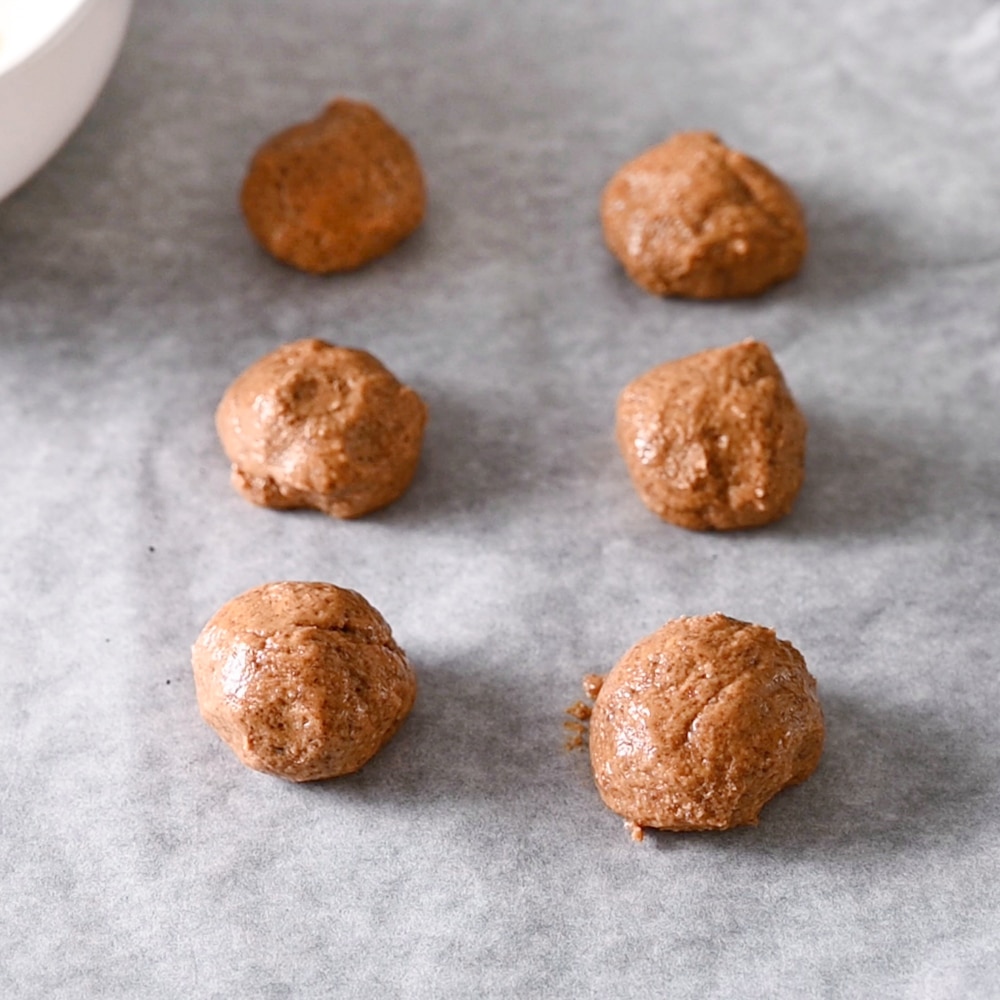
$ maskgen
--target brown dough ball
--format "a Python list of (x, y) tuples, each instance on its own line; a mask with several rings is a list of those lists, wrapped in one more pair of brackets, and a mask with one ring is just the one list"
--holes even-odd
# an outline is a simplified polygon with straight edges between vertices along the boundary
[(756, 824), (761, 807), (784, 787), (804, 781), (817, 767), (824, 743), (824, 724), (815, 684), (800, 653), (769, 629), (715, 614), (675, 619), (632, 647), (606, 677), (594, 703), (590, 726), (590, 752), (595, 781), (605, 804), (628, 822), (640, 837), (642, 826), (670, 830), (709, 830)]
[(275, 508), (314, 508), (339, 518), (354, 518), (393, 502), (407, 489), (417, 469), (428, 409), (415, 391), (400, 383), (376, 358), (364, 351), (334, 346), (320, 340), (308, 339), (287, 344), (255, 362), (229, 386), (216, 411), (216, 425), (223, 446), (232, 463), (232, 485), (254, 504)]
[(418, 227), (424, 216), (426, 197), (423, 176), (416, 155), (407, 140), (367, 104), (338, 98), (315, 120), (290, 127), (266, 141), (253, 156), (242, 190), (241, 205), (249, 229), (262, 246), (279, 260), (308, 272), (321, 273), (354, 269), (388, 252)]
[(803, 482), (807, 424), (766, 344), (750, 340), (732, 346), (706, 351), (661, 365), (632, 381), (620, 395), (617, 408), (617, 439), (634, 486), (647, 507), (668, 522), (690, 529), (736, 529), (762, 525), (788, 515)]
[(754, 295), (798, 272), (808, 245), (803, 211), (791, 190), (763, 165), (724, 144), (708, 131), (677, 134), (623, 166), (613, 177), (603, 192), (601, 214), (606, 244), (636, 283), (653, 294), (715, 299)]
[(417, 681), (402, 649), (396, 645), (386, 621), (360, 594), (325, 583), (278, 582), (259, 586), (226, 603), (205, 626), (193, 647), (192, 662), (200, 713), (246, 766), (294, 781), (325, 779), (357, 771), (388, 742), (413, 707)]

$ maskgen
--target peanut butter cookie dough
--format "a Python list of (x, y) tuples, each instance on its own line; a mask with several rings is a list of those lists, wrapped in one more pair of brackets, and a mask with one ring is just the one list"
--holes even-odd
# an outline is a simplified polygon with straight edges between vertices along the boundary
[(755, 295), (798, 272), (808, 245), (803, 211), (791, 190), (762, 164), (726, 146), (711, 132), (680, 133), (624, 165), (606, 186), (600, 205), (606, 244), (638, 285), (653, 294), (708, 299), (717, 299)]
[(254, 363), (235, 380), (223, 396), (216, 413), (216, 425), (224, 449), (232, 464), (232, 483), (238, 492), (255, 504), (275, 508), (315, 508), (338, 518), (353, 518), (390, 504), (406, 490), (417, 470), (428, 409), (415, 391), (399, 382), (376, 358), (364, 351), (339, 347), (312, 338), (283, 346)]
[(370, 105), (341, 98), (333, 101), (317, 119), (292, 126), (266, 141), (253, 157), (242, 189), (241, 205), (249, 229), (262, 246), (281, 261), (308, 272), (324, 273), (354, 269), (388, 252), (418, 227), (425, 213), (426, 193), (420, 164), (409, 142)]
[(389, 741), (413, 707), (416, 691), (415, 675), (382, 616), (360, 594), (325, 583), (279, 582), (257, 587), (228, 602), (206, 623), (193, 648), (192, 661), (200, 713), (247, 767), (299, 782), (329, 778), (357, 771)]
[(658, 366), (635, 379), (621, 392), (617, 407), (616, 436), (633, 484), (646, 506), (667, 521), (689, 529), (739, 529), (767, 524), (789, 514), (803, 481), (807, 424), (766, 344), (749, 340), (727, 347), (709, 350)]
[(668, 830), (720, 830), (757, 823), (761, 807), (784, 787), (804, 781), (818, 766), (826, 733), (815, 682), (799, 652), (787, 641), (779, 640), (771, 629), (715, 614), (675, 619), (633, 646), (609, 673), (598, 691), (590, 720), (590, 755), (596, 785), (605, 804), (623, 817), (638, 840), (644, 827)]

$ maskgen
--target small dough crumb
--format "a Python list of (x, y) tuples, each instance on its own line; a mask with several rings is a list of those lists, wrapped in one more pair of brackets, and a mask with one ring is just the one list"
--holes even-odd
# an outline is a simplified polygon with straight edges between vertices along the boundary
[(242, 188), (241, 205), (248, 227), (260, 244), (277, 259), (307, 272), (325, 273), (355, 269), (388, 252), (418, 227), (425, 213), (426, 193), (421, 167), (411, 144), (370, 105), (341, 98), (333, 101), (317, 119), (290, 127), (266, 141), (254, 155)]
[(602, 196), (601, 215), (606, 244), (638, 285), (653, 294), (715, 299), (755, 295), (799, 272), (808, 245), (803, 211), (792, 191), (764, 165), (727, 146), (711, 132), (680, 133), (624, 165), (610, 180)]
[(606, 676), (592, 673), (583, 676), (582, 684), (585, 696), (592, 701), (597, 697), (604, 682)]
[(633, 646), (610, 672), (595, 702), (589, 733), (591, 764), (598, 789), (606, 805), (624, 818), (634, 837), (645, 827), (667, 830), (722, 830), (756, 823), (762, 806), (785, 787), (804, 781), (817, 768), (824, 742), (824, 722), (814, 680), (799, 652), (787, 641), (779, 640), (771, 629), (715, 614), (675, 619)]
[(230, 385), (216, 411), (216, 426), (224, 449), (232, 464), (232, 484), (240, 494), (257, 505), (281, 509), (309, 507), (339, 518), (354, 518), (388, 505), (404, 493), (417, 471), (428, 408), (415, 391), (399, 382), (376, 358), (364, 351), (338, 347), (312, 338), (285, 345), (255, 362)]
[(768, 348), (764, 343), (750, 340), (727, 347), (709, 350), (658, 366), (635, 379), (621, 393), (617, 406), (616, 437), (633, 484), (646, 506), (666, 521), (692, 530), (749, 528), (770, 523), (789, 513), (803, 483), (807, 424)]
[(571, 751), (583, 748), (587, 728), (585, 723), (581, 721), (566, 721), (562, 724), (567, 731), (567, 737), (564, 746), (567, 751)]
[(196, 693), (201, 714), (246, 766), (296, 782), (325, 779), (357, 771), (389, 741), (413, 707), (417, 678), (383, 617), (358, 593), (326, 583), (278, 582), (257, 587), (226, 603), (207, 623), (193, 647), (192, 660)]
[(571, 705), (565, 710), (567, 715), (572, 716), (571, 720), (564, 721), (563, 725), (568, 734), (565, 746), (568, 751), (582, 748), (587, 731), (587, 724), (592, 710), (590, 705), (578, 700)]

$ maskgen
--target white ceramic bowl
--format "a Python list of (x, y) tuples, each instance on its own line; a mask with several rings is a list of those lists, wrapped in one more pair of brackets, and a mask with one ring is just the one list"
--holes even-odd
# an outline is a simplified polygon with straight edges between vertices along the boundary
[(109, 74), (121, 46), (133, 0), (0, 0), (0, 200), (35, 173), (62, 145), (94, 103)]

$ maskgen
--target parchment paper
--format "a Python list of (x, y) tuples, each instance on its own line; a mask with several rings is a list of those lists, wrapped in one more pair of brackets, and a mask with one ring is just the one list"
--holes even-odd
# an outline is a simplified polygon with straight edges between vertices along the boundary
[[(980, 0), (753, 3), (339, 0), (140, 0), (120, 64), (86, 123), (44, 171), (0, 207), (0, 994), (6, 997), (770, 997), (1000, 997), (1000, 686), (997, 659), (1000, 547), (1000, 6)], [(564, 749), (563, 710), (580, 696), (580, 676), (607, 670), (632, 643), (674, 616), (718, 611), (773, 627), (801, 650), (819, 682), (829, 735), (819, 772), (766, 807), (758, 827), (714, 835), (654, 834), (636, 845), (597, 797), (585, 752)], [(323, 579), (359, 590), (382, 611), (419, 672), (419, 703), (397, 738), (359, 775), (300, 787), (245, 770), (199, 718), (189, 668), (189, 646), (216, 607), (245, 589), (275, 579)], [(356, 523), (252, 508), (232, 491), (211, 416), (224, 387), (246, 365), (279, 344), (308, 335), (369, 349), (426, 397), (432, 414), (420, 475), (400, 503)], [(810, 422), (807, 484), (792, 517), (763, 531), (693, 534), (659, 522), (634, 495), (612, 437), (615, 397), (627, 381), (656, 363), (750, 336), (769, 343)], [(622, 162), (676, 130), (709, 128), (781, 173), (806, 203), (813, 248), (800, 278), (753, 301), (702, 304), (655, 299), (630, 284), (603, 246), (596, 212), (601, 187)], [(249, 154), (272, 131), (312, 116), (337, 93), (371, 101), (414, 143), (426, 170), (431, 200), (424, 228), (389, 257), (357, 273), (318, 280), (278, 265), (252, 244), (236, 205)]]

